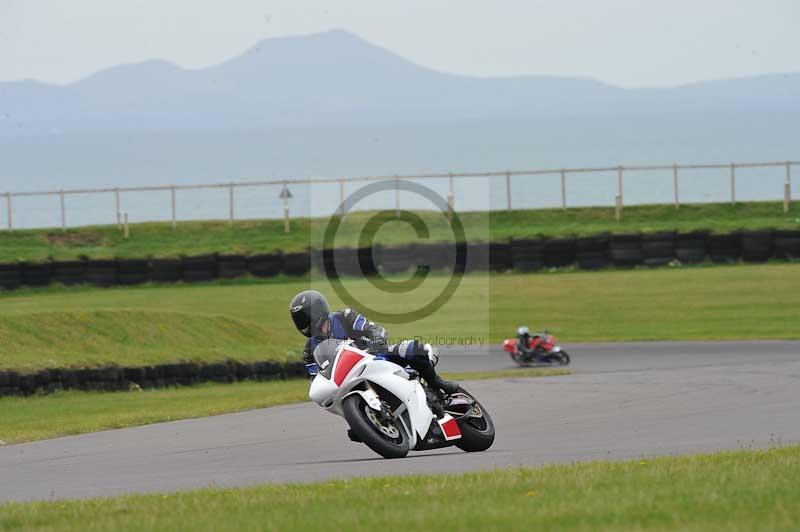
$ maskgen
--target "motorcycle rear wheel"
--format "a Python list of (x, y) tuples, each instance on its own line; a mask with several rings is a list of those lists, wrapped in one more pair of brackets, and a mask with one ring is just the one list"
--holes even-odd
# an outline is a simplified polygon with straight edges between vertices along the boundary
[(410, 447), (407, 435), (400, 424), (396, 421), (389, 423), (381, 423), (377, 417), (378, 413), (369, 407), (361, 396), (357, 394), (346, 398), (342, 404), (344, 416), (353, 432), (372, 450), (385, 458), (403, 458), (408, 454)]
[(495, 427), (489, 414), (483, 406), (468, 392), (460, 387), (458, 391), (467, 395), (474, 401), (473, 411), (474, 415), (458, 421), (458, 424), (461, 431), (461, 438), (455, 442), (455, 446), (466, 452), (479, 452), (487, 450), (493, 444), (495, 437)]

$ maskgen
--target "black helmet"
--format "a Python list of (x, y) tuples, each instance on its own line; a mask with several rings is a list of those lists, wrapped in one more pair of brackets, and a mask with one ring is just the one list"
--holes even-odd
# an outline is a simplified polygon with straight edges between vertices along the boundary
[(292, 300), (290, 304), (290, 311), (293, 322), (299, 332), (309, 338), (321, 335), (321, 330), (323, 323), (329, 318), (329, 309), (328, 304), (325, 298), (320, 292), (313, 290), (309, 290), (298, 293)]

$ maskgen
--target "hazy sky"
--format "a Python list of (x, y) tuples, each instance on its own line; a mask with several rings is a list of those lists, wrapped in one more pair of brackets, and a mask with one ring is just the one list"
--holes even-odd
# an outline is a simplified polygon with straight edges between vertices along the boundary
[(796, 0), (559, 0), (542, 1), (414, 0), (327, 0), (238, 0), (227, 2), (199, 0), (0, 0), (0, 80), (36, 79), (60, 83), (71, 82), (106, 66), (155, 58), (166, 59), (188, 68), (210, 65), (236, 55), (265, 38), (343, 28), (425, 66), (448, 72), (485, 76), (531, 74), (545, 74), (589, 77), (624, 86), (663, 86), (708, 79), (800, 70), (800, 3)]

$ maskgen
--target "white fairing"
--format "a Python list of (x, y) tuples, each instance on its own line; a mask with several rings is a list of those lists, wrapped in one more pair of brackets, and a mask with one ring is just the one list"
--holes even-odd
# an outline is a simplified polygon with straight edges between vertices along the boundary
[[(427, 404), (426, 395), (419, 381), (410, 379), (404, 369), (396, 364), (376, 358), (350, 344), (341, 343), (332, 371), (328, 372), (329, 378), (320, 373), (312, 380), (309, 392), (310, 399), (330, 412), (342, 416), (342, 402), (348, 396), (357, 393), (361, 395), (369, 406), (377, 410), (381, 408), (380, 399), (371, 384), (375, 384), (397, 397), (403, 404), (407, 413), (399, 416), (408, 435), (411, 448), (415, 446), (418, 438), (424, 438), (429, 430), (434, 416)], [(341, 361), (341, 352), (345, 349), (363, 356), (346, 374), (340, 385), (336, 385), (337, 366)]]

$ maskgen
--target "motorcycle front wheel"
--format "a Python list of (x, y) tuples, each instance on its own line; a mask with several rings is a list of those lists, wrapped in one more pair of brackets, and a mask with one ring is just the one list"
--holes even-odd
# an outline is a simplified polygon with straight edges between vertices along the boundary
[(372, 450), (385, 458), (403, 458), (408, 454), (410, 447), (407, 435), (400, 424), (396, 421), (386, 421), (381, 419), (381, 414), (370, 407), (360, 395), (356, 394), (345, 399), (342, 405), (344, 416), (353, 432)]

